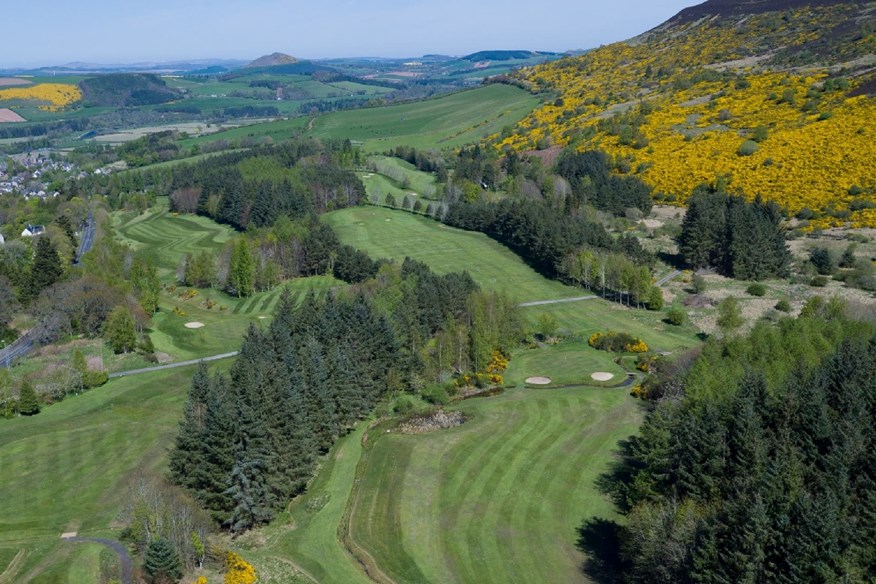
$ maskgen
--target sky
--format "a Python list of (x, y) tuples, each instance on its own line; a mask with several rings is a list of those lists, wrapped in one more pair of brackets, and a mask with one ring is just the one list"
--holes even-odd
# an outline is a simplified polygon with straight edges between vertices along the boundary
[(47, 66), (78, 62), (111, 64), (213, 58), (250, 60), (277, 51), (303, 59), (361, 56), (384, 57), (416, 57), (425, 54), (463, 55), (480, 50), (513, 49), (556, 51), (591, 48), (629, 38), (662, 23), (683, 8), (702, 2), (698, 0), (556, 0), (541, 3), (530, 0), (229, 0), (46, 0), (37, 2), (12, 1), (14, 8), (4, 11), (0, 68)]

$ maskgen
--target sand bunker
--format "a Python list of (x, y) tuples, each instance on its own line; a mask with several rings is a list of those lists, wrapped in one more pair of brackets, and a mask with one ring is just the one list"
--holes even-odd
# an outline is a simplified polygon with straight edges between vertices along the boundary
[(186, 328), (193, 329), (197, 329), (201, 328), (205, 326), (203, 322), (192, 321), (194, 322), (189, 322), (184, 325)]
[(530, 377), (525, 380), (526, 384), (539, 385), (547, 385), (551, 383), (551, 379), (547, 377), (536, 376), (534, 377)]
[(606, 372), (595, 372), (591, 374), (591, 378), (598, 381), (607, 381), (611, 380), (614, 376), (613, 374)]

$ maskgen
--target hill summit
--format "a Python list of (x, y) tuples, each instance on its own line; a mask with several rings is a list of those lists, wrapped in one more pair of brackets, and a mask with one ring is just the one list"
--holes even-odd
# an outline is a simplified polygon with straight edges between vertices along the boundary
[(269, 55), (262, 56), (246, 65), (245, 68), (259, 68), (270, 67), (293, 64), (298, 62), (298, 59), (292, 56), (282, 53), (276, 52)]
[(876, 227), (876, 14), (874, 3), (857, 0), (711, 0), (680, 12), (665, 23), (630, 40), (601, 47), (586, 54), (519, 71), (509, 81), (551, 98), (511, 130), (494, 138), (499, 149), (522, 151), (558, 146), (603, 150), (613, 159), (616, 172), (637, 176), (653, 188), (655, 200), (682, 203), (700, 185), (774, 201), (815, 228), (846, 224)]

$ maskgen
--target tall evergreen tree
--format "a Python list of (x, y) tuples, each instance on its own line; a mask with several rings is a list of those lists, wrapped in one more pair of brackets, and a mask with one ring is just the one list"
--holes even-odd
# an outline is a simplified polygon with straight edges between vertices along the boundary
[(255, 262), (247, 240), (241, 236), (235, 243), (232, 251), (230, 263), (229, 281), (232, 288), (238, 297), (247, 296), (251, 295), (254, 291), (255, 275)]
[(54, 244), (48, 236), (43, 235), (36, 238), (36, 247), (33, 262), (30, 271), (30, 277), (27, 282), (26, 290), (28, 298), (35, 298), (46, 288), (58, 281), (63, 273), (61, 261)]
[(145, 552), (143, 568), (151, 584), (169, 584), (178, 582), (182, 575), (182, 566), (180, 558), (172, 543), (164, 538), (156, 538), (150, 542)]
[(22, 415), (29, 416), (38, 414), (41, 410), (40, 401), (32, 383), (28, 380), (24, 380), (19, 389), (19, 396), (17, 404), (17, 410)]

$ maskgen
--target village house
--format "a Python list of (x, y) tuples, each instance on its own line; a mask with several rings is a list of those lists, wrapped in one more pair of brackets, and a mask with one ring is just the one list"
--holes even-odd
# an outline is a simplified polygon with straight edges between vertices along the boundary
[(28, 224), (22, 232), (21, 235), (23, 237), (31, 237), (42, 234), (45, 230), (45, 227), (40, 225), (34, 225)]

